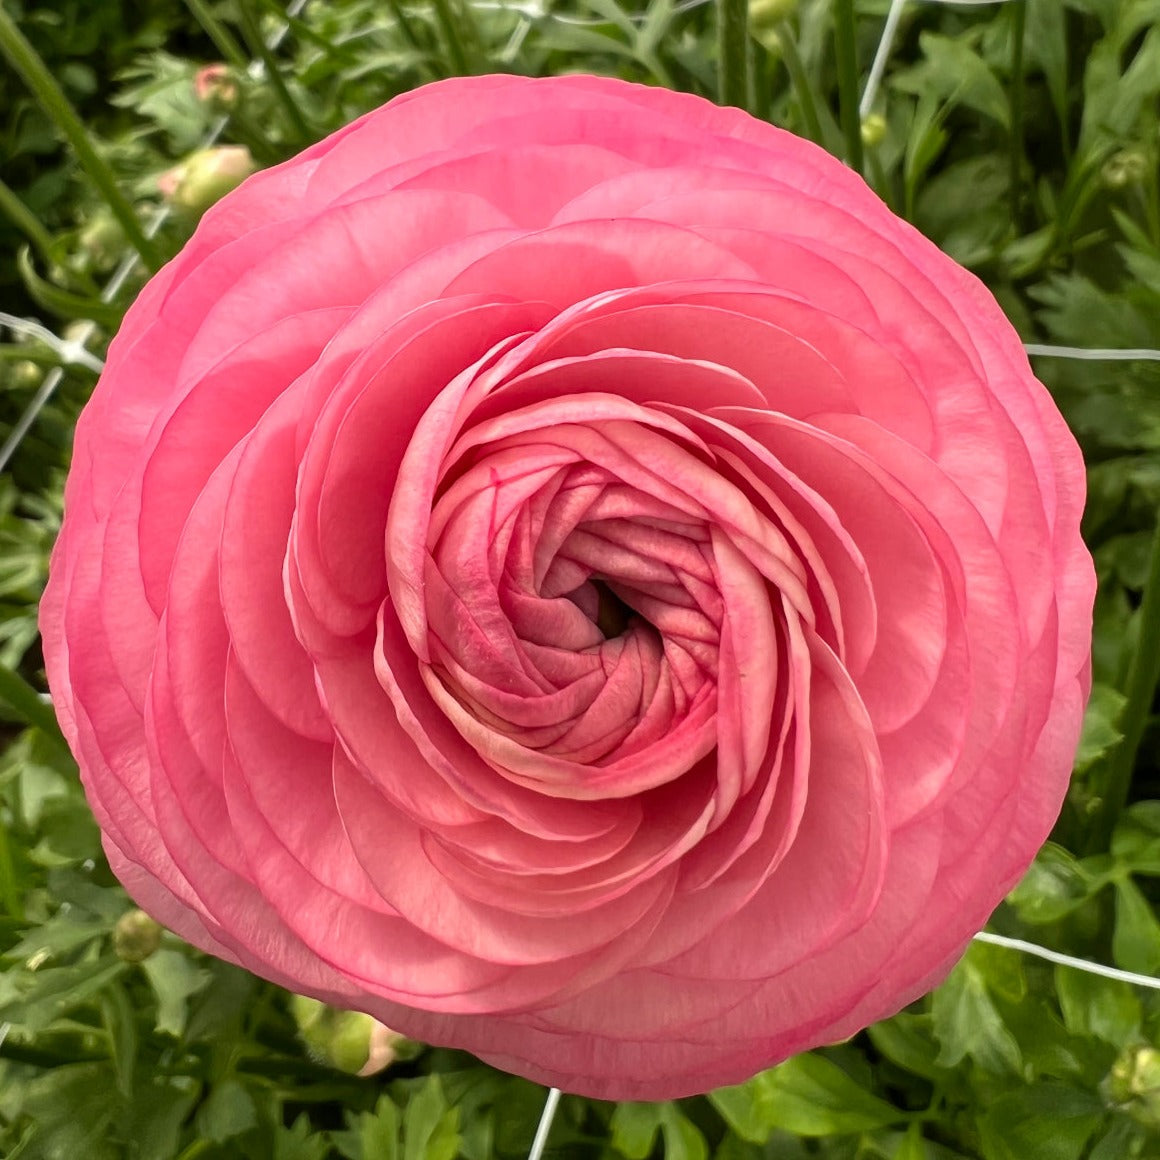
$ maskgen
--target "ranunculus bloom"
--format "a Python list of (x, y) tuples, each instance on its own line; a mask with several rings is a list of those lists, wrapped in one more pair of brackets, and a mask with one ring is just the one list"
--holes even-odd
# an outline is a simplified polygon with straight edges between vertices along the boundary
[(78, 431), (65, 520), (41, 617), (50, 682), (116, 871), (141, 906), (197, 945), (328, 1003), (361, 1008), (412, 1038), (467, 1048), (506, 1070), (609, 1099), (670, 1097), (736, 1081), (793, 1052), (843, 1037), (914, 999), (943, 975), (1043, 841), (1062, 801), (1087, 689), (1093, 572), (1078, 531), (1084, 479), (1079, 452), (991, 296), (819, 149), (738, 112), (675, 93), (576, 76), (454, 80), (407, 94), (226, 197), (131, 309)]

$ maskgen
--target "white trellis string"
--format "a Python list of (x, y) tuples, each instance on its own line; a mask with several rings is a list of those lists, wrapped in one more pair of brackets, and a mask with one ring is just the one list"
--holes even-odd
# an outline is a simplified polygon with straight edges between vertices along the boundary
[(985, 930), (977, 933), (972, 937), (977, 941), (1023, 952), (1056, 964), (1066, 966), (1094, 975), (1160, 991), (1160, 979), (1078, 958), (1024, 940), (996, 934)]
[(80, 365), (99, 374), (103, 369), (104, 361), (86, 349), (82, 342), (75, 340), (65, 340), (35, 320), (22, 318), (0, 310), (0, 328), (5, 327), (17, 333), (27, 334), (39, 340), (51, 348), (65, 365)]
[(549, 1090), (527, 1160), (541, 1160), (562, 1093), (560, 1088), (553, 1087)]
[(1135, 360), (1160, 361), (1160, 350), (1139, 348), (1083, 348), (1030, 343), (1023, 346), (1028, 355), (1090, 361), (1124, 361)]

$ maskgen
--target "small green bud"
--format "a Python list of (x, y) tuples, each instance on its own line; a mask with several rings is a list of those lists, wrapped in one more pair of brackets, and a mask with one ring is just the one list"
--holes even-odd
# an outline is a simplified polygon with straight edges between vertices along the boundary
[(1105, 188), (1116, 190), (1140, 183), (1146, 178), (1148, 171), (1148, 158), (1142, 149), (1125, 149), (1117, 152), (1110, 157), (1101, 170), (1101, 178)]
[(1102, 1086), (1106, 1097), (1140, 1123), (1152, 1128), (1160, 1128), (1160, 1051), (1149, 1045), (1138, 1045), (1126, 1049), (1117, 1059)]
[(127, 912), (119, 918), (114, 929), (113, 940), (114, 950), (118, 958), (128, 963), (139, 963), (149, 958), (159, 947), (163, 930), (160, 924), (139, 908)]
[(861, 123), (861, 137), (864, 145), (869, 148), (873, 148), (879, 145), (884, 140), (887, 129), (886, 117), (879, 113), (871, 113), (864, 118)]

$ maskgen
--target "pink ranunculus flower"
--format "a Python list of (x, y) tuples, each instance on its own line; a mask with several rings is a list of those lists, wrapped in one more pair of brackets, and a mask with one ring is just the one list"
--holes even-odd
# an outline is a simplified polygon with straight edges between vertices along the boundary
[(841, 1038), (908, 1003), (942, 977), (1043, 842), (1062, 802), (1087, 690), (1093, 568), (1078, 534), (1084, 475), (1078, 450), (998, 307), (980, 284), (887, 210), (849, 170), (815, 147), (745, 115), (689, 96), (579, 75), (543, 81), (496, 75), (436, 84), (399, 98), (223, 199), (130, 311), (78, 430), (65, 519), (41, 618), (50, 683), (116, 872), (142, 907), (195, 944), (326, 1003), (360, 1008), (412, 1038), (466, 1048), (510, 1071), (601, 1098), (669, 1098), (740, 1080), (793, 1052)]

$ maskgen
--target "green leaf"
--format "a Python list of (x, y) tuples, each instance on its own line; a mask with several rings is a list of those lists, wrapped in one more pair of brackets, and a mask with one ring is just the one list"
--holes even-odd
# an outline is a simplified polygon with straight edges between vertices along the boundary
[(213, 1088), (197, 1114), (197, 1126), (199, 1134), (211, 1142), (220, 1143), (241, 1135), (258, 1126), (257, 1112), (253, 1098), (243, 1085), (235, 1080), (226, 1080)]
[(452, 1160), (458, 1151), (459, 1110), (448, 1106), (438, 1075), (431, 1075), (420, 1089), (410, 1099), (403, 1115), (403, 1160)]
[(931, 92), (952, 105), (963, 105), (995, 120), (1005, 128), (1009, 128), (1010, 110), (1006, 94), (1001, 83), (983, 59), (963, 39), (954, 39), (930, 32), (920, 34), (920, 44), (925, 60), (917, 66), (896, 75), (893, 82), (897, 87), (916, 94)]
[(198, 1097), (199, 1085), (189, 1077), (183, 1076), (167, 1080), (153, 1075), (143, 1082), (139, 1081), (125, 1115), (119, 1122), (120, 1134), (130, 1148), (129, 1154), (137, 1160), (171, 1160), (178, 1155), (181, 1129)]
[(1129, 806), (1120, 817), (1112, 837), (1111, 850), (1115, 860), (1135, 874), (1160, 875), (1160, 801), (1141, 801)]
[(1081, 970), (1062, 966), (1055, 966), (1055, 984), (1065, 1025), (1072, 1033), (1097, 1038), (1118, 1047), (1139, 1037), (1143, 1007), (1134, 989), (1126, 983), (1093, 975)]
[(330, 1150), (326, 1137), (320, 1133), (312, 1133), (309, 1117), (304, 1113), (299, 1115), (290, 1128), (286, 1128), (281, 1125), (275, 1125), (273, 1160), (326, 1160)]
[(1088, 1139), (1101, 1122), (1104, 1112), (1102, 1101), (1092, 1093), (1062, 1084), (1048, 1082), (1002, 1094), (990, 1103), (980, 1120), (979, 1127), (988, 1160), (1078, 1160)]
[(92, 1064), (67, 1064), (44, 1072), (29, 1084), (22, 1112), (36, 1126), (31, 1146), (25, 1156), (42, 1160), (120, 1160), (119, 1152), (108, 1139), (109, 1128), (121, 1116), (123, 1109), (106, 1067)]
[(1107, 883), (1105, 878), (1095, 874), (1068, 851), (1054, 843), (1047, 843), (1008, 899), (1022, 921), (1033, 924), (1054, 922), (1074, 911)]
[(17, 998), (0, 1004), (0, 1020), (8, 1021), (35, 1035), (97, 994), (125, 970), (127, 965), (110, 957), (36, 972)]
[(1120, 691), (1111, 686), (1101, 683), (1095, 683), (1092, 688), (1091, 695), (1085, 714), (1079, 749), (1075, 761), (1075, 771), (1080, 774), (1088, 769), (1122, 740), (1122, 735), (1117, 726), (1126, 698)]
[(105, 988), (101, 998), (102, 1019), (110, 1047), (110, 1053), (119, 1090), (128, 1098), (132, 1095), (138, 1042), (135, 1013), (124, 990), (120, 985), (113, 984)]
[[(791, 1058), (777, 1067), (761, 1073), (740, 1088), (748, 1088), (754, 1105), (738, 1118), (738, 1123), (753, 1134), (747, 1135), (735, 1127), (739, 1134), (755, 1142), (763, 1142), (775, 1127), (801, 1135), (817, 1137), (867, 1131), (906, 1120), (907, 1114), (868, 1091), (832, 1062), (819, 1055), (808, 1053)], [(724, 1089), (731, 1092), (724, 1104), (716, 1104), (724, 1117), (726, 1106), (736, 1114), (742, 1098), (735, 1089)]]
[(1115, 962), (1122, 968), (1150, 975), (1160, 970), (1160, 926), (1149, 902), (1130, 878), (1116, 880), (1116, 908), (1112, 947)]
[(399, 1135), (401, 1120), (398, 1108), (388, 1095), (384, 1094), (379, 1099), (373, 1112), (365, 1112), (357, 1115), (347, 1112), (347, 1129), (332, 1133), (332, 1141), (345, 1160), (399, 1160)]
[(196, 965), (187, 952), (162, 948), (153, 954), (140, 965), (154, 992), (157, 1002), (157, 1016), (155, 1026), (157, 1031), (180, 1037), (185, 1030), (189, 1000), (206, 986), (211, 977), (208, 971)]
[(916, 1123), (910, 1127), (893, 1153), (892, 1160), (926, 1160), (927, 1154), (920, 1124)]
[(979, 969), (967, 959), (957, 965), (948, 978), (934, 993), (931, 1010), (935, 1035), (941, 1047), (937, 1062), (940, 1067), (953, 1068), (969, 1055), (985, 1070), (995, 1074), (1022, 1075), (1022, 1059), (1018, 1043), (1005, 1025), (988, 991)]
[(930, 1014), (916, 1014), (903, 1013), (876, 1024), (867, 1029), (870, 1038), (876, 1049), (892, 1062), (909, 1072), (934, 1081), (944, 1071), (935, 1063), (940, 1049), (934, 1038), (933, 1023)]
[[(611, 1144), (615, 1150), (628, 1160), (645, 1160), (650, 1154), (663, 1120), (660, 1104), (625, 1101), (617, 1104), (611, 1119)], [(719, 1093), (710, 1093), (711, 1100)]]

